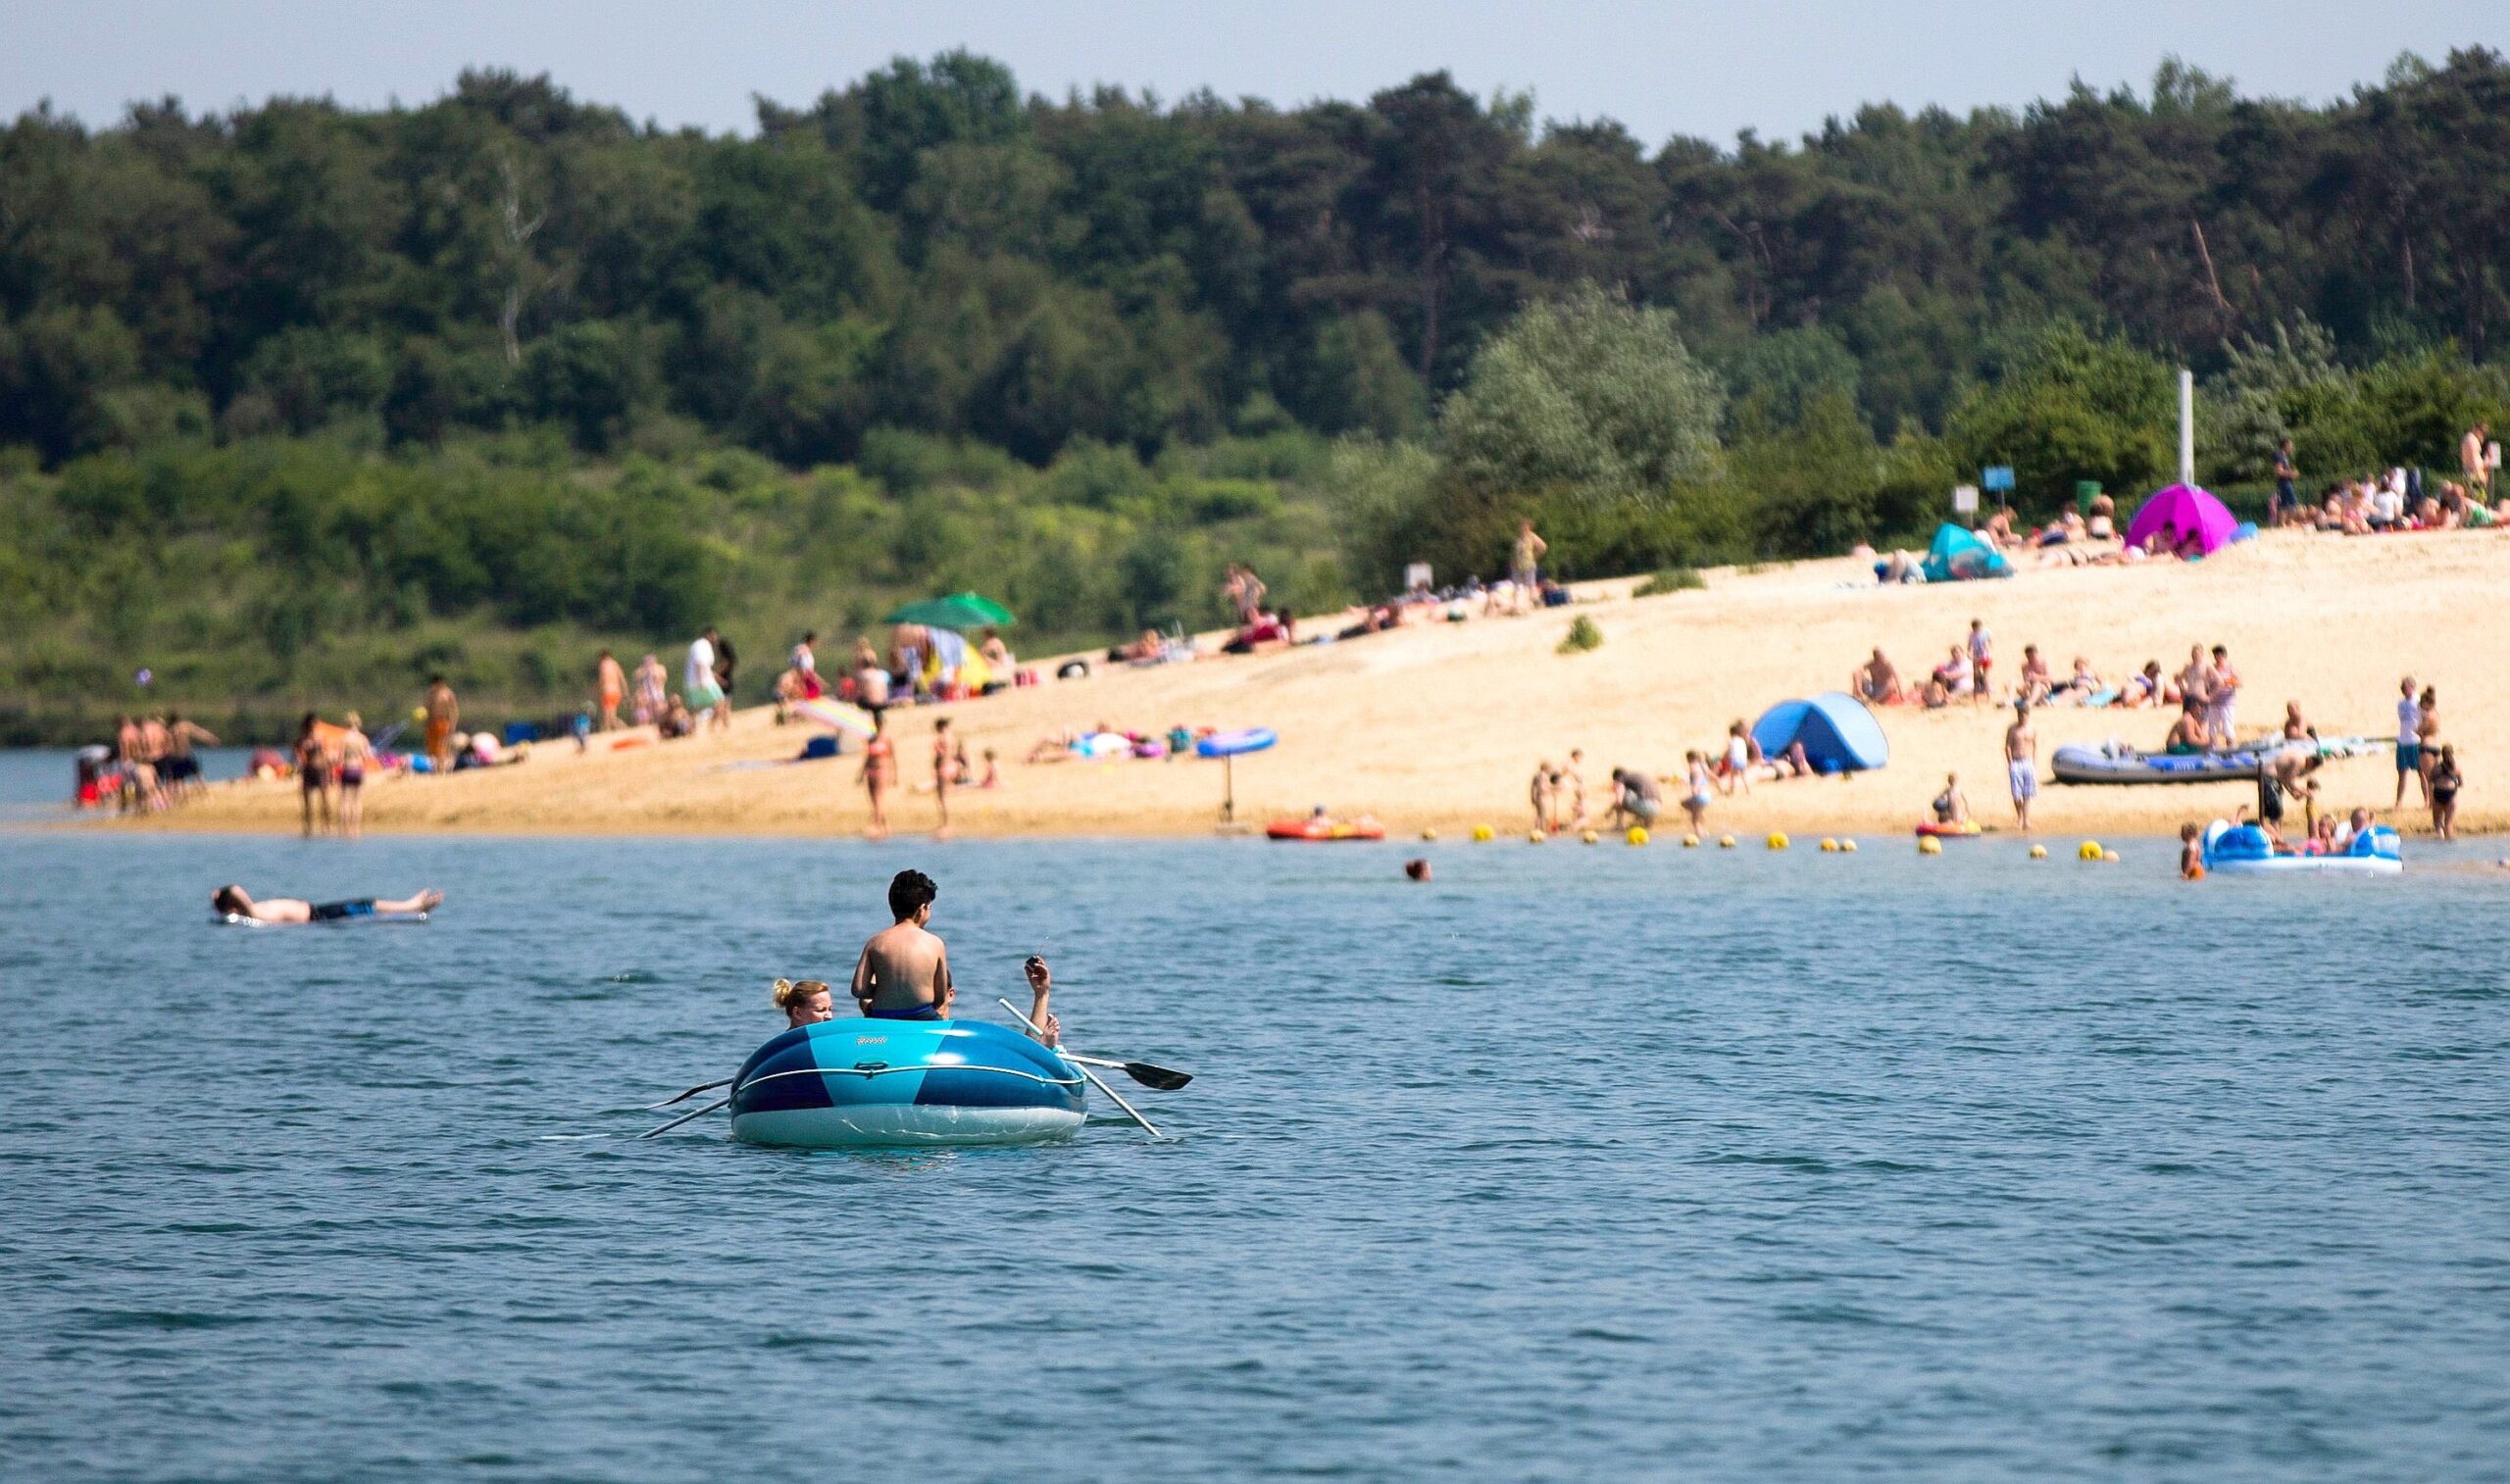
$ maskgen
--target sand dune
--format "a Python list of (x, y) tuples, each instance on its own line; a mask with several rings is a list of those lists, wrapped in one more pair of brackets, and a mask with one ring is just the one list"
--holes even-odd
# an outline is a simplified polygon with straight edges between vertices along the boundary
[[(2510, 589), (2510, 534), (2452, 532), (2389, 537), (2270, 536), (2194, 566), (2032, 570), (2004, 582), (1877, 590), (1848, 560), (1709, 574), (1705, 590), (1632, 600), (1629, 582), (1590, 584), (1580, 596), (1607, 642), (1590, 654), (1554, 654), (1571, 613), (1431, 625), (1278, 654), (1098, 674), (970, 703), (892, 714), (907, 781), (928, 781), (931, 718), (947, 714), (971, 745), (1000, 752), (1004, 787), (953, 794), (957, 827), (966, 835), (1142, 835), (1209, 832), (1222, 797), (1221, 766), (1205, 762), (1024, 765), (1030, 744), (1057, 728), (1100, 723), (1149, 732), (1177, 723), (1277, 728), (1280, 745), (1235, 767), (1240, 820), (1305, 813), (1312, 805), (1378, 816), (1396, 833), (1527, 827), (1527, 782), (1535, 763), (1581, 747), (1592, 800), (1615, 765), (1678, 771), (1685, 746), (1714, 747), (1728, 723), (1786, 697), (1838, 688), (1870, 647), (1882, 644), (1907, 674), (1922, 674), (1979, 617), (1996, 636), (2000, 675), (2018, 671), (2024, 643), (2036, 642), (2061, 676), (2080, 653), (2112, 679), (2153, 658), (2175, 670), (2192, 644), (2226, 643), (2243, 673), (2242, 733), (2266, 729), (2295, 698), (2325, 734), (2392, 735), (2395, 685), (2403, 672), (2438, 687), (2444, 737), (2458, 743), (2468, 778), (2461, 825), (2496, 829), (2510, 816), (2489, 773), (2510, 735), (2510, 630), (2494, 612)], [(789, 767), (727, 767), (791, 757), (809, 730), (775, 726), (765, 709), (742, 712), (730, 735), (616, 751), (544, 744), (525, 766), (369, 784), (369, 825), (376, 831), (856, 834), (868, 819), (855, 757)], [(1941, 712), (1886, 710), (1890, 767), (1849, 779), (1780, 783), (1716, 805), (1712, 829), (1905, 833), (1948, 771), (1959, 772), (1983, 819), (2009, 822), (1998, 747), (2005, 713), (1964, 706)], [(2228, 811), (2254, 790), (2227, 784), (2162, 788), (2043, 788), (2035, 822), (2049, 834), (2160, 832)], [(224, 785), (156, 828), (293, 829), (295, 797), (286, 783)], [(2165, 713), (2050, 709), (2039, 714), (2043, 757), (2060, 742), (2109, 738), (2158, 746)], [(2323, 775), (2328, 803), (2387, 805), (2393, 765), (2381, 756), (2331, 764)], [(931, 827), (933, 800), (911, 792), (893, 801), (892, 822), (908, 833)]]

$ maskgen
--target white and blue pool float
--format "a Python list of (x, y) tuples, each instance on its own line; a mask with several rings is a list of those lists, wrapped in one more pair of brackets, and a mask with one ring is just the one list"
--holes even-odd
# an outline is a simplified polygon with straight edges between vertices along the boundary
[(2351, 874), (2394, 874), (2402, 871), (2400, 837), (2392, 827), (2376, 824), (2358, 833), (2344, 852), (2329, 855), (2277, 854), (2265, 832), (2254, 823), (2232, 824), (2219, 818), (2211, 823), (2203, 836), (2203, 862), (2208, 874), (2232, 875), (2305, 872)]
[(1278, 740), (1277, 734), (1271, 728), (1250, 728), (1239, 730), (1218, 732), (1200, 738), (1195, 745), (1195, 752), (1202, 758), (1228, 758), (1267, 750), (1275, 746)]
[(993, 1145), (1038, 1142), (1072, 1136), (1084, 1122), (1083, 1073), (1050, 1048), (1006, 1027), (975, 1020), (896, 1020), (850, 1017), (787, 1029), (757, 1049), (733, 1080), (729, 1103), (733, 1137), (752, 1144), (812, 1149)]

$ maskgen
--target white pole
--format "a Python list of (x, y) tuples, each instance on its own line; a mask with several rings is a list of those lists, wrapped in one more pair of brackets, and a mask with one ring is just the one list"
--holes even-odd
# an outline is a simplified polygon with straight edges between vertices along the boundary
[(2181, 482), (2192, 486), (2194, 482), (2194, 417), (2192, 371), (2183, 368), (2179, 373), (2180, 403), (2180, 432), (2179, 476)]

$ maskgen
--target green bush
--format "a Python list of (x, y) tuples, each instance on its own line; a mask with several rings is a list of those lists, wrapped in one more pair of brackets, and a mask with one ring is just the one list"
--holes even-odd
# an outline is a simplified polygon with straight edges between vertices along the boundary
[(1659, 569), (1633, 590), (1632, 597), (1647, 597), (1705, 588), (1705, 581), (1693, 568), (1682, 567)]
[(1590, 618), (1581, 615), (1574, 618), (1566, 634), (1558, 646), (1556, 652), (1565, 655), (1591, 651), (1601, 647), (1604, 642), (1604, 635)]

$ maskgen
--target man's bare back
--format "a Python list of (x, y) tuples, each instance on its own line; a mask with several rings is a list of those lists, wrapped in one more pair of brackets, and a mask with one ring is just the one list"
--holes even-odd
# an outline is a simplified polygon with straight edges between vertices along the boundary
[(904, 921), (875, 935), (864, 945), (856, 972), (853, 991), (868, 1016), (932, 1008), (940, 1018), (946, 1018), (951, 990), (945, 944), (939, 937), (911, 921)]
[(948, 1018), (953, 988), (943, 940), (926, 928), (937, 889), (919, 871), (903, 871), (893, 880), (888, 898), (896, 918), (893, 925), (872, 936), (863, 947), (853, 977), (852, 992), (866, 1016), (893, 1018)]

